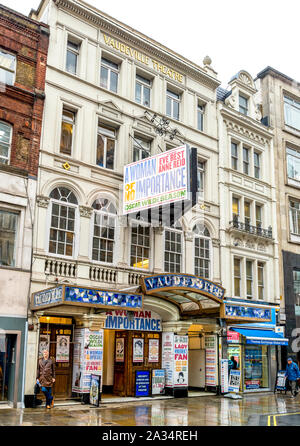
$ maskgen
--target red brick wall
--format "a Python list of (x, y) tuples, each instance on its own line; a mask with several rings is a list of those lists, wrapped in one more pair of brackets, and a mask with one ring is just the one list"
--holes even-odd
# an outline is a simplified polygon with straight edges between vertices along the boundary
[(13, 86), (0, 85), (0, 119), (12, 125), (13, 129), (10, 161), (9, 165), (23, 170), (30, 175), (36, 177), (38, 170), (39, 152), (43, 113), (46, 67), (49, 36), (49, 27), (8, 8), (0, 5), (0, 48), (16, 56), (16, 78)]

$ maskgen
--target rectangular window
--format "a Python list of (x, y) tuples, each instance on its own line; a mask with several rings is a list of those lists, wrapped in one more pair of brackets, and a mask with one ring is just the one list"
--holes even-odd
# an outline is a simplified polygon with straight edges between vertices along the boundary
[(17, 227), (18, 219), (18, 214), (8, 211), (0, 210), (0, 265), (5, 266), (9, 266), (16, 267), (16, 261), (15, 254), (16, 248)]
[(166, 115), (174, 119), (179, 120), (180, 99), (180, 95), (176, 94), (169, 90), (167, 90), (166, 103)]
[(98, 125), (97, 146), (97, 156), (96, 165), (103, 167), (113, 170), (114, 168), (115, 151), (116, 145), (116, 130), (112, 128), (102, 125)]
[(147, 107), (150, 107), (150, 99), (151, 85), (151, 81), (137, 74), (136, 77), (136, 89), (135, 98), (136, 102)]
[(254, 152), (254, 174), (255, 178), (259, 179), (260, 177), (260, 154), (256, 152)]
[(204, 125), (204, 106), (199, 104), (198, 104), (197, 111), (197, 126), (198, 130), (203, 131)]
[(292, 179), (300, 182), (300, 152), (292, 149), (291, 148), (287, 148), (286, 150), (287, 154), (287, 167), (288, 177)]
[(71, 156), (72, 152), (74, 134), (75, 126), (75, 112), (63, 108), (62, 121), (61, 134), (60, 149), (60, 153), (66, 154)]
[(182, 233), (168, 230), (165, 230), (165, 257), (164, 266), (165, 272), (176, 273), (181, 273), (182, 251)]
[(62, 205), (52, 202), (52, 210), (50, 232), (49, 248), (49, 252), (51, 253), (68, 256), (73, 256), (74, 241), (75, 235), (75, 208), (67, 205)]
[(204, 183), (205, 167), (205, 163), (200, 161), (198, 161), (197, 176), (197, 188), (198, 192), (204, 192)]
[(79, 51), (80, 45), (69, 40), (68, 39), (67, 48), (66, 67), (67, 71), (73, 74), (77, 74), (77, 66), (79, 54)]
[(130, 265), (136, 268), (149, 269), (150, 251), (150, 226), (144, 226), (140, 225), (131, 228), (131, 256)]
[(248, 260), (246, 260), (246, 289), (247, 299), (252, 299), (253, 297), (253, 262)]
[(258, 228), (262, 228), (262, 206), (258, 205), (256, 205), (256, 227)]
[(300, 202), (296, 201), (290, 201), (290, 229), (291, 233), (296, 235), (300, 236)]
[(257, 265), (257, 273), (258, 291), (258, 299), (263, 300), (264, 298), (264, 265), (262, 262), (258, 262)]
[(287, 125), (294, 128), (298, 130), (300, 130), (300, 102), (293, 99), (285, 96), (284, 99), (284, 109), (285, 121), (286, 125)]
[(248, 229), (251, 223), (251, 203), (247, 201), (244, 201), (244, 214), (245, 224)]
[(237, 170), (238, 170), (238, 147), (236, 143), (231, 143), (231, 165), (232, 169)]
[(133, 162), (139, 161), (143, 159), (148, 158), (151, 154), (151, 146), (150, 142), (137, 137), (134, 137), (133, 154)]
[(300, 270), (294, 270), (293, 273), (293, 283), (295, 303), (296, 309), (295, 307), (296, 316), (300, 316)]
[(234, 258), (234, 296), (238, 296), (237, 297), (241, 296), (241, 263), (240, 259), (236, 258)]
[(115, 236), (115, 218), (110, 217), (103, 213), (99, 213), (95, 212), (94, 221), (94, 234), (93, 238), (92, 259), (97, 261), (109, 263), (113, 263), (114, 242)]
[(117, 93), (118, 87), (119, 65), (106, 59), (102, 57), (101, 62), (101, 63), (100, 86), (113, 92)]
[(195, 237), (195, 275), (200, 276), (198, 277), (209, 278), (210, 276), (210, 249), (209, 245), (210, 243), (209, 239), (204, 238), (200, 237)]
[(232, 200), (232, 217), (233, 221), (238, 221), (239, 217), (239, 199), (235, 197), (233, 197)]
[(249, 175), (249, 149), (243, 147), (243, 173), (247, 175)]
[(12, 132), (12, 127), (9, 125), (5, 123), (0, 121), (0, 164), (8, 164), (9, 162), (11, 144)]
[(13, 85), (15, 80), (16, 62), (16, 58), (14, 55), (10, 54), (5, 51), (1, 49), (0, 50), (0, 83), (2, 83), (8, 85)]
[(248, 99), (241, 95), (239, 95), (239, 112), (245, 114), (243, 115), (247, 115), (248, 113)]

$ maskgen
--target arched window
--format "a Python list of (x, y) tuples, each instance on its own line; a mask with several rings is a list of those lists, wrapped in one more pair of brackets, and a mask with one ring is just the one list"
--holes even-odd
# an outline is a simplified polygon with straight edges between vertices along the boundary
[(100, 198), (93, 202), (92, 206), (94, 210), (94, 224), (93, 231), (92, 254), (92, 260), (109, 263), (113, 263), (114, 259), (115, 234), (116, 232), (116, 222), (117, 212), (115, 207), (107, 198)]
[(75, 238), (75, 230), (76, 212), (78, 204), (77, 200), (73, 192), (64, 187), (57, 187), (50, 193), (51, 203), (51, 221), (49, 243), (49, 253), (67, 256), (74, 256)]
[(183, 257), (183, 234), (182, 227), (177, 221), (173, 227), (165, 229), (165, 245), (164, 268), (165, 272), (176, 273), (180, 273), (182, 269)]
[(205, 278), (210, 278), (211, 270), (211, 243), (210, 234), (208, 230), (204, 225), (200, 224), (196, 224), (193, 229), (194, 235), (194, 249), (195, 271), (195, 275)]
[(12, 134), (12, 127), (8, 124), (2, 121), (0, 121), (0, 163), (4, 164), (8, 164), (9, 163), (10, 155), (11, 144)]
[(150, 265), (150, 226), (141, 223), (136, 221), (132, 221), (131, 234), (131, 241), (130, 262), (130, 266), (137, 268), (145, 269), (149, 269)]

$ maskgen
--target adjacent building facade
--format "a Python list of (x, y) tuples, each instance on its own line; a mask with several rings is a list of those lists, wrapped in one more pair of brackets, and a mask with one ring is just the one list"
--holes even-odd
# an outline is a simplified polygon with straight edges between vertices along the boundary
[(300, 286), (300, 84), (286, 75), (268, 66), (257, 75), (257, 84), (261, 90), (262, 100), (262, 109), (263, 117), (274, 130), (274, 145), (275, 151), (274, 155), (277, 190), (277, 219), (279, 243), (280, 269), (280, 293), (282, 297), (281, 306), (281, 323), (285, 324), (286, 336), (289, 340), (289, 346), (284, 352), (283, 363), (285, 364), (287, 354), (292, 354), (299, 361), (298, 331), (294, 329), (300, 327), (300, 312), (299, 308)]
[(0, 5), (0, 176), (0, 343), (0, 402), (8, 402), (15, 407), (22, 404), (23, 400), (25, 373), (25, 350), (27, 334), (27, 312), (30, 295), (32, 235), (35, 212), (35, 205), (40, 138), (44, 99), (44, 84), (46, 68), (49, 31), (48, 26), (37, 22), (5, 7)]

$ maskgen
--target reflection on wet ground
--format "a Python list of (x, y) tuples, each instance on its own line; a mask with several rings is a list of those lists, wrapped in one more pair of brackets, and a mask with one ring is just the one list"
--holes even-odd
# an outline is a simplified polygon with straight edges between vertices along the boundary
[(215, 396), (149, 401), (129, 403), (104, 404), (99, 408), (94, 408), (90, 406), (80, 405), (55, 407), (48, 411), (42, 407), (34, 409), (0, 409), (0, 426), (216, 426), (220, 425), (224, 426), (259, 425), (260, 415), (300, 412), (300, 396), (292, 400), (288, 395), (263, 394), (265, 395), (248, 395), (239, 400), (232, 400)]

